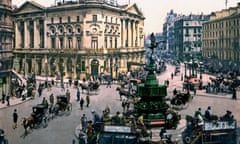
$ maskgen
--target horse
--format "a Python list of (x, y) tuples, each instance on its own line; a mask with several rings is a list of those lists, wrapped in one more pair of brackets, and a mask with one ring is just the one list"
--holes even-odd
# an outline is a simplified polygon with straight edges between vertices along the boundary
[(27, 136), (28, 132), (28, 129), (32, 130), (34, 126), (34, 122), (35, 124), (34, 119), (35, 118), (31, 117), (25, 118), (24, 116), (22, 123), (23, 126), (25, 131), (24, 130), (24, 134), (22, 136), (23, 138)]
[(86, 90), (88, 95), (90, 91), (97, 90), (98, 89), (100, 85), (98, 81), (91, 81), (88, 83), (81, 83), (80, 86), (82, 90), (82, 93), (84, 93), (83, 90)]
[(89, 95), (90, 87), (89, 88), (88, 84), (84, 83), (80, 83), (80, 86), (82, 90), (82, 93), (84, 93), (83, 89), (84, 90), (86, 90)]

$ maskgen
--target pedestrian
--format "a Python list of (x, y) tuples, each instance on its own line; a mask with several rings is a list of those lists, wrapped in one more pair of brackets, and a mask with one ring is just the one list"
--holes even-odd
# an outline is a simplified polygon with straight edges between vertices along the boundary
[(128, 111), (130, 107), (130, 103), (127, 99), (126, 104), (126, 105), (127, 111)]
[(89, 107), (90, 102), (90, 98), (88, 94), (86, 97), (86, 103), (87, 103), (86, 107)]
[(52, 78), (51, 83), (53, 87), (54, 85), (54, 80)]
[(13, 129), (16, 129), (17, 127), (18, 116), (17, 111), (18, 110), (14, 109), (13, 116)]
[(236, 89), (234, 88), (233, 87), (232, 99), (235, 100), (237, 99), (236, 93)]
[(48, 108), (48, 102), (46, 98), (44, 96), (41, 104), (45, 106), (45, 108)]
[(2, 104), (6, 103), (5, 102), (5, 98), (6, 96), (4, 92), (2, 94)]
[(206, 111), (205, 110), (205, 115), (204, 115), (206, 119), (206, 120), (210, 121), (211, 119), (211, 107), (209, 105)]
[(121, 123), (121, 119), (119, 115), (121, 114), (119, 113), (121, 112), (117, 111), (115, 116), (112, 117), (112, 121), (113, 125), (120, 125)]
[(8, 106), (10, 106), (10, 95), (9, 93), (6, 97), (7, 105)]
[(50, 104), (53, 105), (54, 103), (54, 97), (53, 93), (49, 96)]
[(87, 139), (88, 143), (90, 143), (93, 136), (94, 130), (91, 119), (89, 122), (88, 120), (87, 131)]
[(125, 112), (125, 109), (126, 103), (124, 98), (122, 101), (122, 104), (123, 112)]
[(69, 89), (67, 89), (66, 93), (67, 99), (68, 97), (68, 103), (70, 100), (71, 95)]
[(41, 85), (43, 84), (40, 83), (38, 89), (38, 93), (40, 98), (42, 94), (42, 86)]
[(71, 88), (72, 83), (72, 79), (69, 79), (69, 85)]
[(80, 89), (78, 87), (77, 92), (77, 101), (81, 100), (80, 99)]
[(194, 95), (196, 95), (196, 88), (194, 86)]
[(94, 129), (97, 131), (99, 131), (100, 130), (101, 124), (102, 123), (100, 115), (94, 110), (92, 110), (93, 120)]
[(82, 97), (80, 101), (80, 106), (81, 110), (83, 110), (84, 100)]
[(109, 77), (108, 79), (106, 88), (109, 88), (107, 87), (111, 88), (111, 81)]
[(83, 114), (81, 118), (82, 131), (85, 132), (86, 132), (87, 126), (87, 118), (85, 114)]

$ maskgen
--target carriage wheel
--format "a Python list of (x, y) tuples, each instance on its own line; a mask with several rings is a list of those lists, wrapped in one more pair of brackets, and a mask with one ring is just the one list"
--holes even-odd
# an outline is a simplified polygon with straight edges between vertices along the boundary
[(191, 140), (192, 139), (188, 136), (187, 135), (184, 139), (186, 144), (190, 144)]
[(70, 103), (68, 103), (67, 108), (68, 111), (72, 111), (72, 104)]
[(176, 105), (180, 105), (183, 104), (182, 100), (178, 99), (176, 99), (175, 103)]
[(54, 115), (58, 115), (59, 111), (59, 105), (57, 104), (55, 104), (53, 108), (53, 113)]
[(47, 116), (44, 116), (42, 120), (42, 124), (43, 128), (46, 128), (48, 125), (48, 120)]

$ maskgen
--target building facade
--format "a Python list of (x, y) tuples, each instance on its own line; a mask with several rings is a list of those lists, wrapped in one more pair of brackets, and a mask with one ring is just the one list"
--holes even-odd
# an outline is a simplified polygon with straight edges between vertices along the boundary
[(209, 18), (209, 17), (210, 16), (201, 14), (202, 15), (191, 15), (193, 14), (186, 16), (182, 16), (177, 19), (174, 24), (175, 43), (175, 47), (177, 58), (180, 60), (185, 60), (194, 55), (195, 56), (201, 54), (202, 48), (202, 24), (210, 19)]
[(2, 99), (2, 94), (8, 94), (10, 91), (11, 78), (12, 60), (12, 50), (13, 32), (12, 13), (12, 9), (11, 4), (12, 6), (12, 1), (10, 0), (1, 0), (0, 3), (0, 99)]
[(239, 2), (237, 7), (235, 7), (231, 8), (212, 13), (209, 21), (203, 24), (203, 57), (208, 58), (214, 57), (220, 60), (240, 61), (240, 33), (239, 35), (240, 29), (240, 4)]
[(175, 50), (175, 46), (174, 39), (175, 41), (174, 35), (175, 37), (174, 32), (174, 24), (177, 19), (178, 15), (171, 10), (169, 13), (167, 13), (166, 19), (164, 24), (163, 25), (163, 33), (164, 41), (163, 45), (164, 43), (164, 48), (171, 54), (176, 54)]
[(75, 1), (59, 2), (54, 6), (46, 7), (34, 2), (26, 2), (14, 11), (15, 33), (15, 42), (14, 55), (15, 61), (19, 61), (19, 66), (14, 68), (19, 72), (26, 74), (33, 72), (37, 75), (47, 76), (63, 76), (66, 78), (79, 79), (86, 78), (89, 76), (96, 76), (102, 73), (109, 73), (115, 78), (119, 72), (127, 72), (127, 66), (129, 62), (145, 62), (144, 35), (144, 17), (142, 13), (138, 8), (136, 4), (126, 5), (118, 5), (114, 3), (108, 3), (102, 0), (82, 0), (78, 2)]

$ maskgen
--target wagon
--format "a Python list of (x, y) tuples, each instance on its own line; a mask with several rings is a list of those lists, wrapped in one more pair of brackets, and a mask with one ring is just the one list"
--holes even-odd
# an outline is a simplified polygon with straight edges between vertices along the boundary
[(58, 95), (57, 97), (57, 101), (53, 109), (54, 113), (57, 114), (60, 112), (58, 111), (70, 111), (68, 112), (72, 111), (72, 104), (70, 102), (70, 98), (68, 96), (64, 95)]

